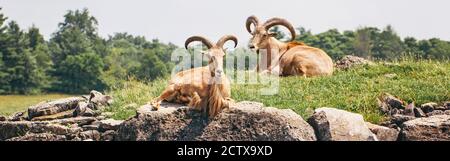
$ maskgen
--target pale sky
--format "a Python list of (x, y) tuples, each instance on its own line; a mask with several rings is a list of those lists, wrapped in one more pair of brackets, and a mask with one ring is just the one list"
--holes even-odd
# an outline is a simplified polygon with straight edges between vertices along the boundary
[(390, 23), (401, 37), (411, 36), (421, 39), (436, 37), (446, 40), (450, 40), (450, 0), (444, 0), (114, 0), (0, 0), (1, 11), (12, 20), (16, 20), (22, 28), (27, 28), (34, 24), (38, 27), (47, 39), (58, 29), (57, 24), (63, 21), (63, 15), (69, 10), (88, 8), (91, 14), (96, 17), (99, 23), (98, 32), (103, 38), (116, 32), (127, 32), (134, 35), (141, 35), (149, 39), (157, 38), (164, 42), (171, 42), (181, 46), (187, 37), (194, 35), (202, 35), (215, 41), (224, 34), (234, 34), (241, 40), (239, 46), (244, 46), (250, 37), (245, 28), (245, 21), (248, 16), (255, 15), (264, 21), (272, 17), (281, 17), (290, 21), (295, 27), (302, 26), (316, 33), (322, 32), (335, 27), (340, 30), (352, 30), (362, 26), (373, 26), (383, 28)]

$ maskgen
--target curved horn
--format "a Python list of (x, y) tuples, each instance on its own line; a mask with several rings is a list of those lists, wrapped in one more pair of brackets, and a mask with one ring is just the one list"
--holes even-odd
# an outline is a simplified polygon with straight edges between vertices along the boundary
[(193, 37), (189, 37), (185, 42), (185, 48), (188, 49), (188, 45), (192, 42), (195, 41), (199, 41), (203, 43), (203, 44), (207, 46), (208, 49), (212, 47), (213, 46), (211, 42), (207, 39), (201, 36), (191, 36)]
[(223, 36), (216, 44), (217, 47), (221, 47), (222, 48), (225, 43), (230, 40), (231, 40), (235, 43), (234, 47), (235, 49), (238, 43), (238, 41), (236, 37), (232, 35), (225, 35), (227, 36)]
[(259, 21), (257, 17), (253, 15), (249, 17), (248, 17), (246, 21), (246, 28), (249, 33), (252, 33), (251, 28), (251, 24), (255, 25), (255, 27), (259, 25)]
[(296, 33), (295, 35), (295, 30), (291, 23), (290, 24), (287, 20), (280, 18), (273, 18), (268, 20), (263, 24), (263, 25), (266, 30), (268, 30), (272, 27), (277, 25), (281, 25), (287, 28), (291, 33), (291, 41), (295, 39)]

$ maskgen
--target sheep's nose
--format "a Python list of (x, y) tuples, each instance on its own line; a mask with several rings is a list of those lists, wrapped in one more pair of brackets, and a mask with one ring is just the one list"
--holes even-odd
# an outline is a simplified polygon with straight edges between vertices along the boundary
[(250, 44), (248, 46), (250, 49), (254, 49), (256, 47), (252, 44)]
[(223, 74), (221, 73), (224, 71), (220, 70), (215, 71), (219, 74)]

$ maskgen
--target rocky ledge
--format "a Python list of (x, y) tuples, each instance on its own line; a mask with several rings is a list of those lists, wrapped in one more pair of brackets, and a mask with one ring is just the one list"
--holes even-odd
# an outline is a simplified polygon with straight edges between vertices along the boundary
[(99, 141), (109, 141), (114, 139), (118, 127), (123, 121), (119, 120), (107, 119), (101, 114), (101, 109), (112, 103), (112, 97), (104, 95), (102, 93), (95, 91), (91, 91), (90, 95), (77, 97), (73, 97), (40, 103), (36, 105), (29, 107), (28, 111), (18, 112), (9, 117), (0, 117), (0, 140), (13, 141)]
[(312, 141), (316, 140), (313, 128), (298, 115), (290, 109), (282, 110), (271, 107), (263, 107), (262, 103), (250, 102), (241, 102), (217, 115), (214, 119), (210, 120), (198, 112), (192, 111), (187, 107), (174, 104), (163, 104), (159, 111), (151, 111), (151, 106), (144, 106), (139, 109), (136, 117), (126, 121), (119, 127), (117, 140), (150, 140), (154, 141), (167, 140), (199, 140), (222, 141), (255, 141), (259, 140), (274, 141)]
[(279, 109), (271, 107), (264, 107), (262, 103), (252, 102), (239, 102), (225, 110), (213, 119), (209, 119), (205, 116), (182, 105), (167, 103), (163, 103), (159, 111), (152, 111), (152, 106), (146, 105), (139, 108), (135, 116), (125, 121), (108, 119), (101, 109), (112, 103), (112, 98), (94, 90), (87, 96), (75, 97), (47, 102), (43, 102), (31, 107), (26, 111), (17, 113), (9, 117), (0, 117), (0, 141), (151, 141), (171, 141), (175, 140), (192, 141), (256, 141), (260, 140), (267, 141), (399, 141), (435, 141), (450, 140), (450, 116), (448, 111), (450, 107), (450, 102), (445, 102), (441, 104), (429, 103), (416, 107), (412, 103), (408, 104), (392, 95), (387, 94), (379, 98), (380, 110), (385, 113), (390, 119), (380, 125), (365, 122), (362, 115), (334, 108), (317, 108), (312, 116), (305, 120), (293, 111), (289, 109)]

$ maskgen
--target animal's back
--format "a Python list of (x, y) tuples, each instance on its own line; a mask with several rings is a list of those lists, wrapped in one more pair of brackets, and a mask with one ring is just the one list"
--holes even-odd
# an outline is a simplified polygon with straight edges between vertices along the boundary
[(331, 75), (334, 69), (332, 60), (323, 50), (301, 44), (303, 45), (296, 45), (289, 49), (283, 56), (281, 62), (286, 65), (282, 67), (283, 71), (283, 75), (303, 75), (310, 76)]

